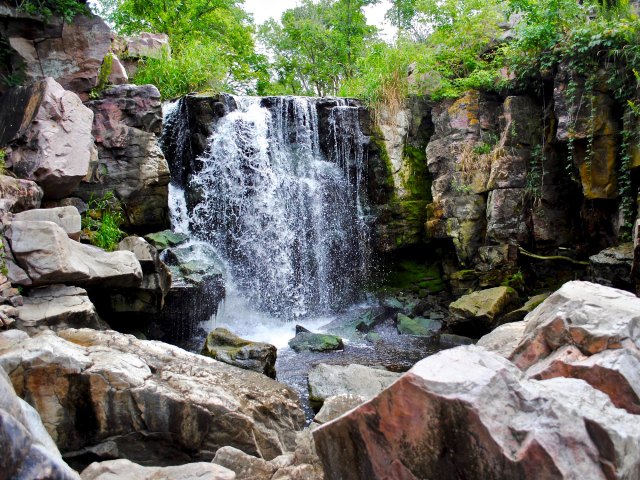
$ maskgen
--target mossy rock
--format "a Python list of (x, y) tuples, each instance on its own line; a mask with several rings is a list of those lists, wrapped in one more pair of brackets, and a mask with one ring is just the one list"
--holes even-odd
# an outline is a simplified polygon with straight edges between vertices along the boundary
[(500, 324), (516, 322), (523, 320), (526, 316), (545, 300), (549, 297), (550, 293), (545, 293), (531, 297), (521, 308), (515, 310), (508, 313), (500, 319)]
[(289, 340), (288, 344), (294, 351), (299, 352), (307, 351), (314, 352), (325, 352), (345, 349), (342, 339), (340, 337), (333, 335), (308, 332), (303, 332), (296, 335), (293, 339)]
[(440, 274), (439, 267), (436, 265), (425, 264), (408, 260), (404, 260), (397, 263), (394, 270), (388, 275), (386, 285), (391, 289), (419, 291), (421, 289), (427, 290), (431, 293), (437, 293), (444, 290), (445, 286)]
[(177, 246), (186, 242), (189, 238), (187, 235), (169, 230), (164, 230), (164, 231), (148, 234), (143, 237), (146, 240), (160, 251), (169, 248)]
[(432, 336), (442, 328), (442, 322), (428, 318), (420, 317), (411, 318), (401, 313), (397, 313), (397, 327), (398, 333), (406, 335), (423, 336)]
[(209, 333), (205, 341), (201, 354), (217, 360), (237, 367), (262, 373), (272, 378), (276, 377), (275, 365), (277, 354), (277, 350), (275, 346), (266, 343), (249, 341), (241, 338), (224, 328), (217, 328)]
[(517, 293), (513, 288), (502, 286), (474, 292), (461, 297), (449, 306), (450, 313), (452, 314), (453, 318), (449, 320), (449, 324), (454, 324), (472, 321), (480, 321), (489, 326), (495, 326), (500, 318), (517, 304), (519, 298)]

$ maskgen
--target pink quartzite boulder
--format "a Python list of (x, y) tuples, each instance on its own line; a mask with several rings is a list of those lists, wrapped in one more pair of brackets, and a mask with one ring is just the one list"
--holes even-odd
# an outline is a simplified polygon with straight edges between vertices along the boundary
[(536, 478), (543, 479), (638, 479), (640, 474), (640, 423), (635, 416), (613, 406), (608, 397), (581, 380), (562, 378), (541, 381), (531, 380), (513, 364), (496, 354), (473, 345), (441, 352), (420, 362), (400, 379), (371, 401), (314, 431), (316, 447), (324, 466), (327, 478), (347, 480), (365, 479), (435, 479), (442, 480), (468, 478), (488, 480)]

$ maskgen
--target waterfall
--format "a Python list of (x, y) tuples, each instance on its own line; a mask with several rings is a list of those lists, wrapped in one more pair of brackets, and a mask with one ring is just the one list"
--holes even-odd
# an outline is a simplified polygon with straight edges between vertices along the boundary
[[(191, 172), (185, 175), (185, 166), (174, 162), (189, 150), (188, 129), (176, 118), (187, 113), (186, 105), (173, 106), (170, 122), (174, 148), (172, 172), (177, 179), (172, 186), (172, 218), (181, 231), (188, 227), (192, 234), (214, 247), (227, 266), (227, 292), (233, 291), (242, 297), (243, 309), (249, 306), (264, 315), (289, 320), (329, 315), (358, 300), (368, 279), (369, 261), (369, 237), (367, 224), (366, 175), (366, 149), (369, 139), (360, 129), (359, 108), (348, 100), (293, 97), (224, 97), (225, 112), (213, 121), (205, 152), (196, 159), (191, 158)], [(186, 203), (180, 186), (188, 193)]]

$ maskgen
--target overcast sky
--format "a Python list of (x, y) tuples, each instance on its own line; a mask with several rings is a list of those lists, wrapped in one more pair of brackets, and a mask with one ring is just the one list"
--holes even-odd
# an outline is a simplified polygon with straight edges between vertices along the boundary
[[(279, 20), (283, 12), (288, 9), (295, 7), (298, 2), (295, 0), (244, 0), (244, 8), (249, 12), (253, 14), (256, 24), (260, 24), (272, 17), (277, 20)], [(390, 5), (390, 1), (384, 0), (378, 4), (365, 9), (368, 17), (369, 23), (377, 26), (382, 29), (385, 37), (393, 36), (394, 29), (385, 22), (384, 16)]]

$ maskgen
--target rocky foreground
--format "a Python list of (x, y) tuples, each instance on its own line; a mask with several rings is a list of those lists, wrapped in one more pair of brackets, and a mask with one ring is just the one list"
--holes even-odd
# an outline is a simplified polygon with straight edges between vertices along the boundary
[(242, 369), (159, 342), (142, 340), (109, 330), (69, 329), (26, 332), (14, 329), (0, 333), (0, 444), (3, 454), (1, 478), (78, 479), (72, 467), (87, 466), (81, 479), (133, 478), (164, 479), (292, 479), (457, 478), (640, 479), (640, 376), (640, 300), (630, 293), (586, 282), (573, 281), (564, 285), (521, 321), (502, 325), (474, 345), (457, 347), (428, 357), (402, 376), (360, 366), (342, 367), (320, 366), (310, 374), (310, 387), (323, 407), (310, 427), (303, 430), (305, 419), (294, 391), (260, 373)]

